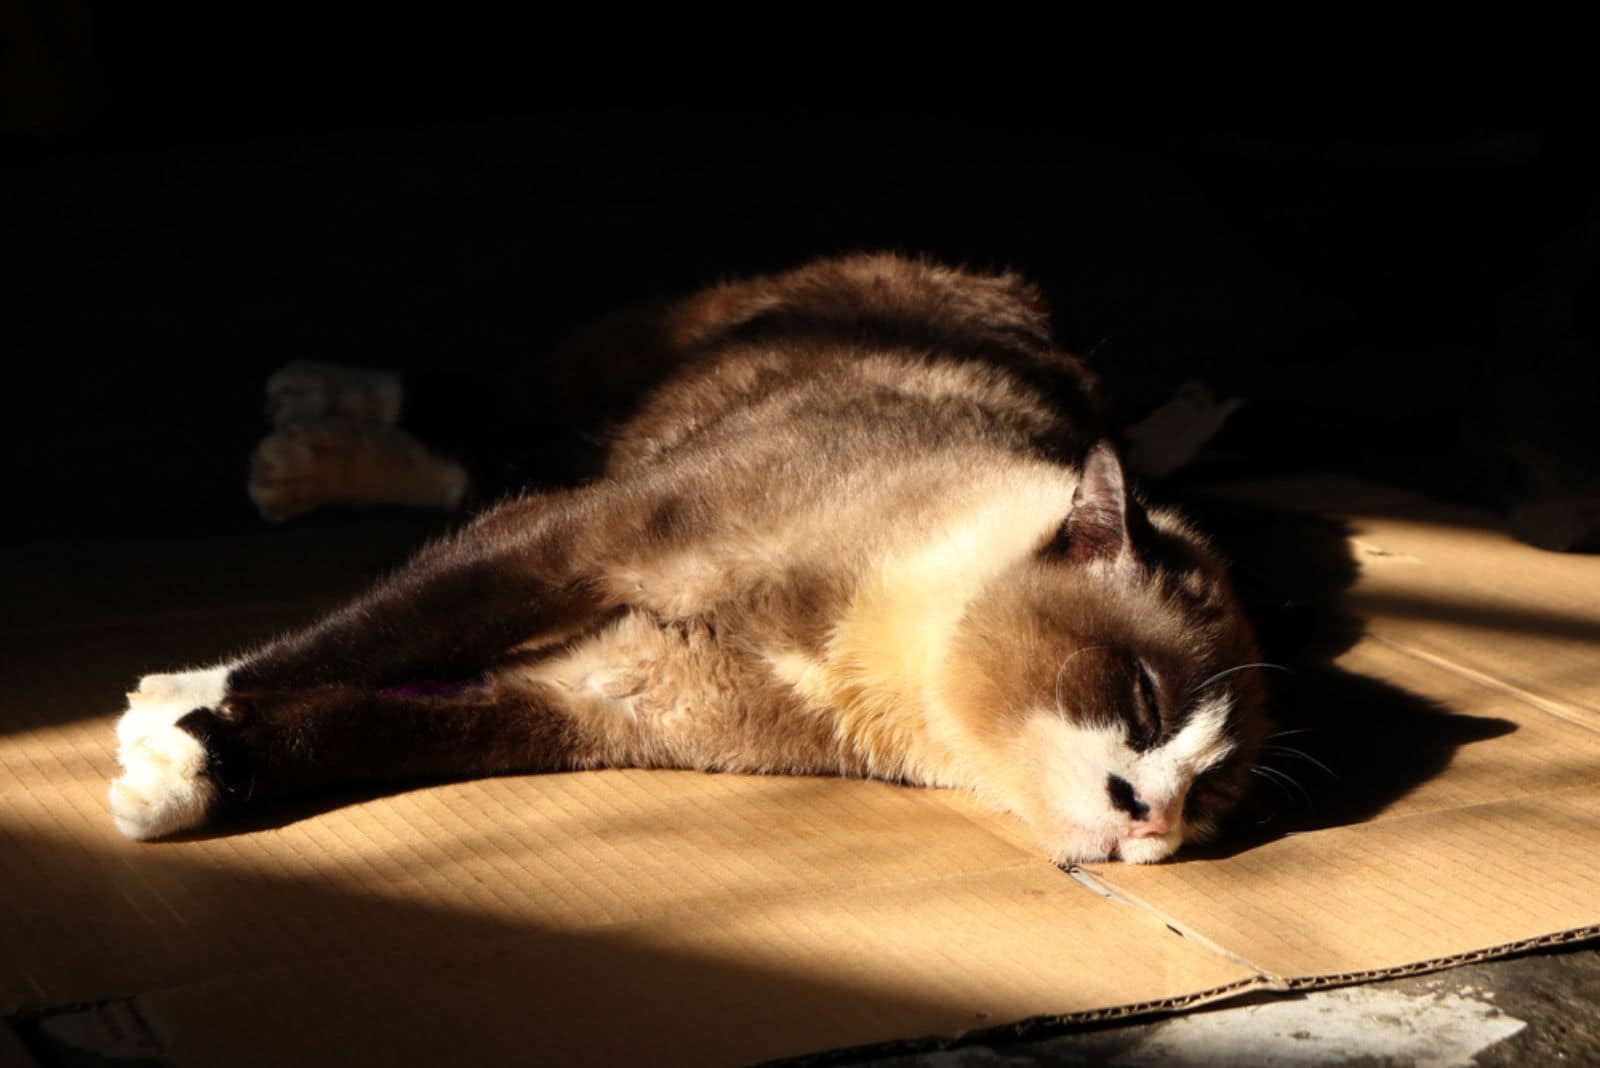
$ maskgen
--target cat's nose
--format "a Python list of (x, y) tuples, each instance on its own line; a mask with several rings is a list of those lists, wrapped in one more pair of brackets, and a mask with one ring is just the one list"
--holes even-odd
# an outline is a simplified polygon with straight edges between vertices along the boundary
[(1159, 837), (1168, 833), (1178, 823), (1178, 801), (1174, 797), (1160, 803), (1142, 799), (1131, 782), (1115, 774), (1107, 774), (1107, 792), (1113, 807), (1127, 814), (1130, 818), (1130, 828), (1125, 837), (1133, 838)]
[(1159, 807), (1151, 805), (1145, 817), (1132, 822), (1127, 837), (1134, 838), (1159, 837), (1169, 833), (1176, 819), (1170, 807)]

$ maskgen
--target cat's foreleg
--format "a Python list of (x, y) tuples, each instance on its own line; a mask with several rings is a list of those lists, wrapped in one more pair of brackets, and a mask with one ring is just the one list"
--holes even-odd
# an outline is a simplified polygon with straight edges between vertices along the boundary
[(408, 564), (347, 605), (301, 631), (273, 643), (236, 663), (226, 678), (227, 693), (287, 691), (330, 685), (385, 687), (427, 680), (451, 681), (476, 677), (507, 651), (546, 634), (581, 627), (618, 606), (621, 594), (605, 581), (605, 559), (631, 527), (605, 487), (533, 496), (506, 504), (420, 551)]
[(155, 694), (130, 694), (131, 708), (118, 729), (123, 773), (111, 786), (110, 805), (116, 827), (129, 838), (148, 839), (186, 831), (265, 802), (333, 787), (385, 781), (561, 769), (594, 761), (598, 747), (564, 709), (560, 692), (538, 684), (489, 677), (466, 684), (399, 687), (380, 691), (337, 686), (299, 692), (234, 694), (185, 711), (184, 704), (200, 691), (175, 701)]
[[(272, 711), (267, 721), (287, 724), (273, 739), (346, 738), (329, 725), (308, 734), (304, 723), (331, 723), (350, 709), (413, 711), (402, 699), (417, 685), (440, 685), (468, 703), (481, 697), (479, 683), (507, 653), (542, 637), (581, 630), (621, 605), (627, 593), (609, 579), (607, 561), (629, 552), (629, 532), (649, 528), (642, 518), (661, 506), (660, 495), (649, 487), (609, 485), (512, 501), (419, 553), (410, 563), (351, 603), (302, 631), (229, 663), (183, 674), (147, 676), (133, 694), (117, 729), (123, 774), (112, 788), (112, 807), (120, 827), (135, 838), (162, 835), (201, 823), (218, 802), (217, 751), (192, 728), (197, 724), (231, 725), (234, 714), (264, 715), (251, 709), (318, 708), (312, 721)], [(374, 766), (397, 773), (442, 774), (474, 770), (445, 763), (431, 765), (395, 750)], [(468, 715), (461, 708), (433, 703), (426, 706), (439, 716)], [(505, 711), (503, 686), (486, 707)], [(444, 719), (419, 721), (424, 737)], [(349, 724), (369, 724), (373, 717), (351, 714)], [(447, 753), (425, 743), (418, 753)]]

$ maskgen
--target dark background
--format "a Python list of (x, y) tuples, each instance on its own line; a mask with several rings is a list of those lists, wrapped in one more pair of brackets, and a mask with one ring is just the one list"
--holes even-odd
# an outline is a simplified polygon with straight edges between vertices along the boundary
[(1128, 419), (1150, 410), (1187, 377), (1248, 400), (1207, 461), (1231, 471), (1333, 466), (1504, 510), (1537, 542), (1543, 508), (1582, 526), (1595, 495), (1597, 136), (1596, 32), (1588, 25), (1489, 21), (1321, 26), (1009, 22), (983, 9), (929, 20), (753, 8), (691, 23), (668, 17), (351, 13), (47, 0), (0, 9), (0, 284), (9, 542), (240, 531), (261, 526), (244, 493), (246, 456), (263, 431), (262, 380), (289, 359), (472, 373), (534, 362), (563, 331), (624, 302), (845, 249), (890, 247), (1027, 272), (1049, 295), (1064, 342), (1095, 357)]

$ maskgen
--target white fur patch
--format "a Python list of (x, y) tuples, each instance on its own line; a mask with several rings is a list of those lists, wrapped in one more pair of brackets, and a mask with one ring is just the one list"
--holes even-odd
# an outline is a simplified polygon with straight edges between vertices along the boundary
[(232, 665), (220, 666), (186, 673), (145, 676), (128, 696), (128, 708), (115, 727), (119, 744), (118, 759), (124, 773), (110, 786), (109, 803), (114, 823), (121, 833), (136, 840), (154, 838), (201, 824), (216, 797), (216, 788), (204, 775), (208, 756), (202, 743), (175, 724), (196, 708), (213, 707), (225, 697), (225, 682)]
[(1112, 808), (1106, 787), (1108, 773), (1123, 774), (1127, 751), (1123, 730), (1109, 726), (1085, 726), (1069, 722), (1053, 709), (1033, 715), (1018, 740), (1017, 758), (1020, 766), (1036, 768), (1031, 786), (1042, 792), (1042, 804), (1030, 819), (1051, 856), (1058, 863), (1108, 860), (1127, 824), (1127, 816)]
[[(1127, 863), (1150, 863), (1167, 858), (1187, 840), (1203, 838), (1210, 828), (1189, 825), (1181, 815), (1193, 779), (1226, 758), (1233, 748), (1225, 734), (1231, 699), (1224, 697), (1202, 702), (1175, 736), (1157, 748), (1138, 753), (1129, 746), (1122, 726), (1082, 726), (1068, 721), (1053, 710), (1038, 712), (1022, 737), (1025, 749), (1039, 754), (1049, 824), (1041, 829), (1056, 861), (1103, 861), (1114, 851)], [(1170, 831), (1158, 837), (1128, 838), (1131, 816), (1112, 805), (1107, 789), (1107, 775), (1115, 775), (1127, 781), (1145, 804), (1167, 808), (1178, 815)]]
[(1162, 746), (1146, 755), (1156, 759), (1163, 767), (1178, 770), (1189, 779), (1225, 760), (1233, 750), (1233, 743), (1227, 739), (1225, 731), (1232, 705), (1231, 698), (1224, 696), (1202, 702), (1192, 713), (1177, 735)]

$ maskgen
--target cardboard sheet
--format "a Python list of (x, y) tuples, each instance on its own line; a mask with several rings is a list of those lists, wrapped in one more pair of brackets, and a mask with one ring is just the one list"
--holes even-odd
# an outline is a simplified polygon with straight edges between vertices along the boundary
[(138, 674), (216, 655), (295, 622), (395, 557), (417, 530), (402, 523), (196, 543), (14, 552), (0, 562), (9, 605), (0, 684), (0, 1009), (23, 1021), (66, 1005), (126, 998), (174, 1064), (529, 1061), (741, 1064), (841, 1047), (982, 1031), (1028, 1018), (1087, 1019), (1198, 1004), (1245, 990), (1343, 982), (1600, 932), (1600, 558), (1551, 555), (1510, 542), (1485, 517), (1342, 479), (1301, 479), (1226, 488), (1227, 495), (1343, 516), (1360, 576), (1346, 602), (1365, 618), (1366, 635), (1288, 691), (1299, 757), (1283, 754), (1280, 811), (1259, 835), (1165, 865), (1062, 872), (1036, 855), (1024, 829), (953, 794), (859, 782), (622, 771), (504, 778), (315, 800), (226, 835), (150, 845), (121, 840), (104, 812), (120, 695)]

